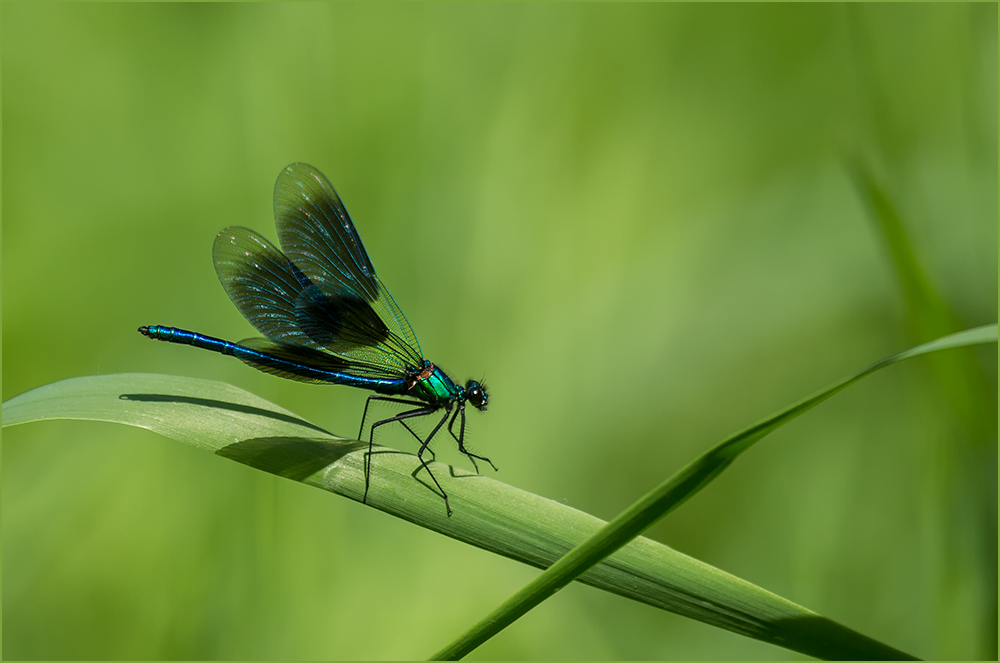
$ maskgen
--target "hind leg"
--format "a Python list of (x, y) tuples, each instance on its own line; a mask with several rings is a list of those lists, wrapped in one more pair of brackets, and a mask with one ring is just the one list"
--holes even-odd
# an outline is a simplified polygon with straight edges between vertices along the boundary
[[(383, 425), (399, 421), (400, 422), (410, 418), (430, 415), (437, 411), (437, 408), (427, 406), (407, 411), (373, 424), (370, 430), (368, 451), (365, 456), (364, 470), (365, 474), (365, 489), (362, 502), (366, 503), (367, 495), (370, 484), (371, 458), (373, 444), (373, 440), (375, 429)], [(420, 447), (422, 452), (430, 438)], [(426, 467), (426, 463), (421, 459), (422, 464)], [(377, 400), (388, 400), (380, 398)]]

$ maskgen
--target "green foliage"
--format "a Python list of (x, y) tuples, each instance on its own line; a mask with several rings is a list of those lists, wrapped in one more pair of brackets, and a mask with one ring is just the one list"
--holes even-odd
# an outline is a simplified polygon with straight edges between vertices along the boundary
[[(365, 393), (275, 380), (228, 358), (150, 342), (134, 331), (142, 324), (174, 324), (235, 341), (254, 334), (221, 289), (211, 264), (211, 240), (225, 225), (247, 225), (273, 240), (272, 187), (280, 168), (300, 159), (320, 168), (338, 188), (378, 271), (411, 322), (428, 357), (458, 379), (487, 377), (491, 410), (470, 418), (470, 442), (502, 470), (493, 478), (608, 521), (727, 433), (893, 350), (997, 319), (997, 5), (453, 4), (3, 4), (3, 399), (76, 375), (163, 373), (232, 383), (331, 431), (355, 434)], [(536, 576), (538, 571), (358, 505), (124, 425), (50, 421), (3, 429), (3, 654), (10, 659), (403, 659), (435, 651)], [(874, 376), (782, 429), (645, 535), (906, 652), (939, 659), (996, 658), (986, 561), (997, 549), (984, 528), (995, 508), (996, 350), (948, 351)], [(574, 583), (471, 655), (480, 658), (755, 659), (795, 654)], [(894, 262), (864, 191), (843, 167), (842, 154), (857, 155), (894, 209), (924, 276), (959, 325), (929, 336), (918, 333)], [(415, 450), (404, 431), (388, 431), (376, 441), (387, 447)], [(470, 469), (453, 445), (435, 444), (439, 461)], [(987, 404), (967, 422), (959, 411), (970, 394)], [(312, 468), (306, 457), (282, 469), (297, 478)]]
[[(435, 531), (546, 570), (538, 579), (434, 658), (460, 659), (576, 578), (591, 585), (780, 646), (823, 658), (907, 658), (904, 654), (854, 632), (757, 587), (654, 542), (635, 537), (715, 479), (736, 457), (764, 436), (867, 375), (900, 360), (932, 352), (998, 340), (996, 324), (942, 338), (888, 358), (728, 438), (676, 473), (607, 525), (574, 509), (480, 476), (450, 470), (441, 480), (459, 512), (453, 517), (442, 516), (437, 494), (428, 483), (417, 481), (421, 466), (415, 456), (377, 446), (370, 456), (378, 468), (370, 495), (372, 506)], [(195, 379), (148, 375), (118, 375), (71, 379), (30, 391), (3, 404), (4, 426), (48, 419), (82, 419), (122, 423), (148, 429), (283, 477), (301, 481), (357, 500), (364, 493), (364, 459), (368, 447), (362, 442), (339, 438), (279, 407), (229, 385)]]

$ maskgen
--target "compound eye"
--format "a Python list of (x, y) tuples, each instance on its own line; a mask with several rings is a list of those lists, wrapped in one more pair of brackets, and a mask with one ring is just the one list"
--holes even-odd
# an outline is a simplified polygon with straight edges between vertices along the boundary
[(485, 391), (480, 384), (474, 381), (470, 381), (466, 388), (467, 399), (473, 406), (479, 409), (484, 409), (488, 401), (488, 397)]

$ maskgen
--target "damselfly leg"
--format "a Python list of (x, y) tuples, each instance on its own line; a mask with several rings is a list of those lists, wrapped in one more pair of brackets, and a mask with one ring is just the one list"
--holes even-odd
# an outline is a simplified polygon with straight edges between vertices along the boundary
[[(463, 401), (452, 417), (448, 427), (449, 432), (456, 441), (460, 452), (466, 455), (470, 460), (476, 470), (477, 474), (480, 474), (476, 460), (477, 459), (487, 462), (496, 472), (497, 469), (490, 459), (473, 453), (466, 449), (464, 445), (464, 438), (466, 418), (465, 411), (465, 404)], [(455, 435), (453, 428), (456, 419), (460, 414), (461, 418), (460, 431), (458, 436)]]

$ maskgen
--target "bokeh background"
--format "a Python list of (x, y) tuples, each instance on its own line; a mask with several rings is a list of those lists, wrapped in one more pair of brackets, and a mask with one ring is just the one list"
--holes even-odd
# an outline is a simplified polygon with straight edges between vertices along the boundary
[[(963, 328), (997, 320), (997, 5), (205, 5), (3, 5), (3, 399), (66, 377), (115, 372), (160, 372), (226, 381), (265, 397), (336, 433), (354, 435), (365, 392), (284, 382), (219, 355), (148, 341), (134, 331), (139, 324), (170, 324), (233, 340), (253, 335), (216, 280), (211, 260), (212, 239), (224, 225), (244, 224), (275, 240), (270, 193), (279, 169), (295, 160), (315, 164), (336, 184), (385, 283), (408, 316), (428, 357), (462, 380), (486, 376), (493, 407), (470, 420), (473, 446), (497, 462), (502, 480), (608, 519), (721, 437), (888, 354), (924, 341), (882, 236), (844, 163), (859, 159), (893, 201), (931, 284)], [(363, 506), (136, 429), (90, 422), (49, 422), (6, 429), (3, 438), (3, 655), (7, 658), (413, 658), (435, 652), (537, 573)], [(915, 655), (930, 658), (996, 657), (996, 348), (971, 353), (986, 411), (971, 429), (930, 361), (916, 360), (871, 377), (763, 441), (704, 492), (649, 531), (650, 536)], [(477, 658), (793, 658), (797, 655), (585, 587), (570, 587), (474, 653)], [(386, 432), (381, 442), (414, 451), (405, 435)], [(437, 444), (440, 460), (465, 463), (449, 444)]]

